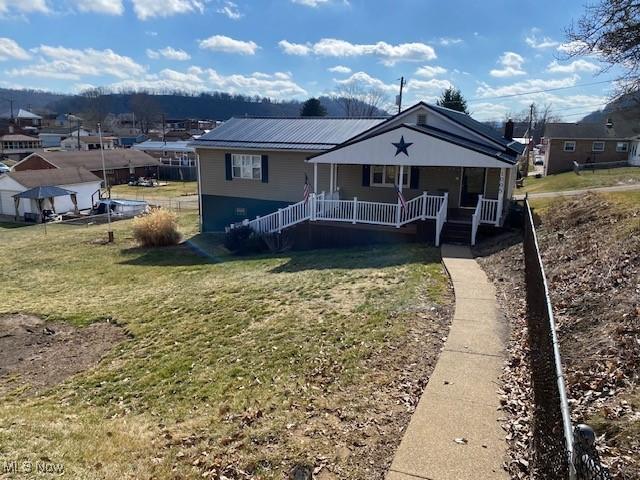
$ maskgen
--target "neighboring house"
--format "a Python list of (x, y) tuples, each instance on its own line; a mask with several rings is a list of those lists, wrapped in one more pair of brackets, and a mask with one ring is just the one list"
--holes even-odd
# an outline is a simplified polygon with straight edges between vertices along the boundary
[[(93, 150), (100, 150), (101, 146), (100, 136), (90, 135), (80, 135), (78, 138), (77, 133), (61, 141), (61, 148), (68, 151), (77, 150), (82, 150), (86, 151)], [(105, 150), (113, 150), (115, 147), (115, 142), (117, 141), (117, 137), (107, 136), (102, 136), (102, 148)]]
[(130, 149), (118, 149), (101, 152), (97, 150), (85, 151), (45, 151), (33, 153), (14, 166), (12, 171), (40, 170), (72, 167), (79, 168), (85, 168), (101, 178), (103, 177), (102, 160), (102, 153), (104, 154), (105, 168), (109, 185), (128, 183), (131, 177), (149, 177), (155, 175), (160, 164), (157, 160), (142, 152)]
[(42, 117), (27, 110), (20, 109), (16, 112), (7, 112), (3, 113), (0, 117), (4, 119), (12, 119), (14, 125), (22, 128), (29, 127), (33, 127), (37, 128), (41, 126), (42, 121)]
[[(504, 222), (516, 177), (516, 164), (524, 147), (463, 113), (423, 103), (419, 103), (391, 118), (234, 118), (192, 142), (199, 157), (199, 175), (203, 231), (221, 231), (231, 224), (258, 216), (268, 216), (251, 224), (259, 230), (277, 230), (288, 224), (300, 223), (300, 215), (338, 222), (394, 226), (415, 223), (419, 218), (432, 229), (438, 242), (442, 225), (457, 223), (468, 227), (473, 238), (479, 223), (500, 225)], [(306, 202), (298, 203), (299, 213), (290, 209), (279, 215), (277, 211), (302, 200), (305, 181), (318, 196), (311, 207)], [(401, 206), (398, 190), (408, 204)]]
[(605, 124), (595, 123), (550, 123), (546, 124), (543, 140), (545, 151), (544, 171), (545, 175), (554, 174), (574, 170), (574, 162), (581, 164), (588, 164), (630, 161), (632, 155), (630, 154), (632, 138), (637, 135), (638, 126), (626, 121), (609, 121)]
[[(0, 176), (0, 214), (15, 216), (16, 212), (14, 195), (21, 193), (36, 187), (57, 187), (74, 192), (76, 196), (77, 208), (81, 210), (90, 209), (97, 198), (101, 183), (101, 179), (84, 168), (68, 167), (67, 168), (21, 171), (13, 171)], [(55, 198), (53, 207), (49, 200), (45, 201), (42, 209), (51, 209), (58, 213), (63, 213), (75, 210), (76, 206), (69, 195)], [(19, 203), (18, 217), (28, 213), (35, 214), (40, 213), (37, 201), (30, 199), (22, 199)]]
[(131, 148), (133, 145), (138, 144), (143, 142), (147, 139), (146, 135), (142, 134), (135, 135), (121, 135), (117, 141), (117, 145), (123, 148)]
[(630, 139), (629, 156), (629, 164), (635, 166), (640, 166), (640, 135), (637, 135)]
[(0, 136), (0, 158), (7, 158), (13, 160), (18, 161), (37, 150), (42, 148), (42, 143), (39, 138), (17, 133), (12, 134), (7, 134)]
[(175, 165), (192, 166), (196, 164), (196, 155), (195, 148), (187, 141), (179, 141), (167, 142), (147, 140), (145, 142), (133, 145), (131, 148), (142, 151), (154, 157), (159, 159), (162, 163), (170, 165)]

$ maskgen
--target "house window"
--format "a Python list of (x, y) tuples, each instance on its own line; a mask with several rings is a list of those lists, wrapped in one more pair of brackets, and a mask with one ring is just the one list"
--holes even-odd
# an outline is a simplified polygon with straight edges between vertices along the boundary
[(604, 152), (605, 148), (605, 142), (599, 141), (597, 141), (592, 143), (592, 152)]
[(567, 152), (574, 152), (576, 148), (576, 142), (574, 141), (565, 141), (564, 144), (564, 151)]
[(233, 154), (232, 157), (232, 174), (233, 178), (260, 180), (262, 177), (261, 156), (257, 155)]
[[(376, 186), (394, 186), (394, 184), (399, 184), (400, 166), (373, 165), (371, 169), (371, 185)], [(410, 168), (404, 167), (402, 182), (403, 187), (409, 187), (409, 174)]]
[(617, 142), (616, 147), (616, 152), (622, 153), (627, 152), (628, 152), (628, 143), (626, 142)]

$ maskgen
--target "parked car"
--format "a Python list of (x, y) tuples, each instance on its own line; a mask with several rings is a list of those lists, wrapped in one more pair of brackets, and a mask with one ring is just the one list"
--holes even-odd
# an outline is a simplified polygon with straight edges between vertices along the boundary
[(10, 167), (9, 167), (5, 164), (1, 162), (0, 163), (0, 174), (2, 174), (10, 172)]
[(534, 163), (536, 165), (544, 165), (544, 157), (542, 156), (536, 156)]

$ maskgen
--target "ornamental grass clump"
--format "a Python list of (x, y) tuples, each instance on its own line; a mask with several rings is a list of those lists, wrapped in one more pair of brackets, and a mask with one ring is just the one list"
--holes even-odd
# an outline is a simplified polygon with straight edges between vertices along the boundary
[(161, 209), (157, 209), (146, 215), (135, 218), (133, 224), (133, 233), (135, 240), (145, 247), (150, 247), (171, 246), (179, 243), (181, 236), (178, 230), (176, 215), (169, 211)]

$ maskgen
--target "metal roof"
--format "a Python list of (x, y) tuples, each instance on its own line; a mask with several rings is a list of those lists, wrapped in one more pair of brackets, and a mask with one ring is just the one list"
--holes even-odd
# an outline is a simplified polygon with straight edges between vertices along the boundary
[(190, 143), (194, 147), (203, 146), (234, 148), (261, 148), (280, 149), (325, 150), (331, 148), (385, 121), (385, 118), (333, 118), (329, 117), (307, 118), (265, 118), (249, 117), (245, 118), (233, 118)]
[(524, 150), (524, 146), (512, 140), (506, 139), (500, 132), (489, 126), (472, 118), (470, 115), (443, 107), (435, 105), (429, 104), (428, 107), (437, 112), (475, 132), (500, 144), (515, 151), (517, 153), (521, 154)]
[[(13, 118), (22, 119), (42, 119), (42, 117), (31, 112), (27, 110), (22, 109), (18, 109), (17, 113), (14, 113)], [(11, 111), (3, 113), (0, 117), (0, 118), (9, 119), (11, 118)]]
[(12, 196), (15, 198), (42, 199), (63, 196), (69, 195), (77, 193), (72, 191), (68, 190), (55, 186), (38, 186)]
[[(82, 167), (92, 171), (102, 171), (102, 159), (101, 150), (62, 151), (39, 151), (34, 153), (55, 166), (60, 167)], [(160, 162), (144, 152), (132, 149), (104, 149), (105, 168), (110, 169), (116, 169), (134, 167), (159, 166)]]
[(136, 144), (131, 147), (134, 149), (144, 151), (161, 151), (184, 152), (193, 152), (196, 150), (191, 146), (189, 141), (171, 141), (167, 142), (159, 141), (148, 140), (141, 143)]

